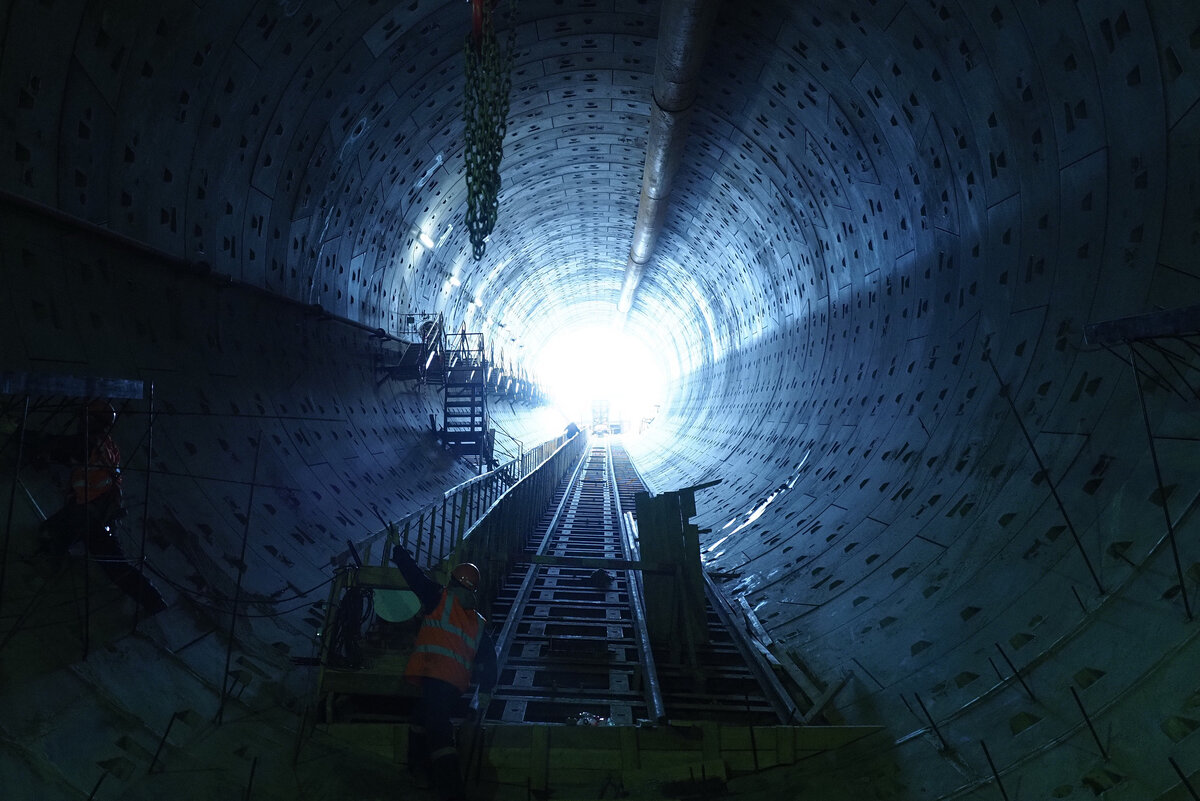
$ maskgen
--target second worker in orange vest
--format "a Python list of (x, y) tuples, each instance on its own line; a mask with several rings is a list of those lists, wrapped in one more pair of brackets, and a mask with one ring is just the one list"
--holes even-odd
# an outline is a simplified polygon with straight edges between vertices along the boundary
[(417, 704), (414, 724), (410, 729), (409, 767), (427, 767), (442, 799), (464, 799), (464, 789), (451, 716), (474, 680), (478, 680), (480, 694), (479, 715), (485, 714), (497, 677), (495, 646), (476, 607), (475, 593), (480, 583), (480, 571), (472, 564), (461, 564), (453, 569), (449, 585), (444, 587), (426, 576), (407, 551), (398, 545), (392, 551), (392, 559), (421, 603), (425, 615), (406, 669), (406, 678), (420, 686), (421, 696)]
[(35, 464), (54, 462), (70, 466), (70, 490), (64, 507), (42, 523), (41, 529), (50, 536), (39, 550), (49, 555), (56, 568), (61, 565), (70, 547), (77, 541), (84, 541), (89, 560), (98, 564), (113, 583), (140, 605), (147, 614), (155, 614), (166, 608), (165, 600), (151, 582), (127, 558), (113, 529), (113, 522), (123, 514), (120, 452), (111, 435), (116, 417), (115, 409), (105, 400), (93, 400), (82, 410), (76, 434), (48, 438), (37, 449)]

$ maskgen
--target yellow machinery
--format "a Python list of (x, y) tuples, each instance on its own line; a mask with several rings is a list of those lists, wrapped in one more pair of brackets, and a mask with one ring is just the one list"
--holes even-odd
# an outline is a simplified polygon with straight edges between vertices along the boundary
[(357, 566), (341, 570), (331, 588), (321, 640), (318, 688), (320, 723), (390, 721), (406, 717), (417, 694), (416, 688), (404, 679), (404, 671), (419, 624), (419, 603), (397, 568), (378, 566)]

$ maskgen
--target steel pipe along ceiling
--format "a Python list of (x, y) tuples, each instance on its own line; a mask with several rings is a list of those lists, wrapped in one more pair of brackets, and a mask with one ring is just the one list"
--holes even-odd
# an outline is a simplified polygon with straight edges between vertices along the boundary
[(686, 148), (689, 113), (695, 98), (703, 60), (719, 5), (718, 0), (666, 0), (662, 6), (645, 166), (633, 236), (617, 310), (623, 315), (629, 312), (639, 283), (653, 254), (669, 204), (672, 182)]

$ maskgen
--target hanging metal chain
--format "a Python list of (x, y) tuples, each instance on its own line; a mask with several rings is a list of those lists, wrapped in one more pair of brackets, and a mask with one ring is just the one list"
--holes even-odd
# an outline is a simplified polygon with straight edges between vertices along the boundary
[(482, 9), (482, 25), (468, 35), (465, 46), (465, 86), (463, 111), (465, 126), (465, 160), (467, 191), (466, 223), (473, 248), (473, 259), (480, 260), (485, 252), (485, 240), (494, 229), (498, 212), (498, 198), (501, 182), (499, 168), (503, 153), (503, 140), (506, 133), (516, 28), (516, 0), (508, 0), (508, 45), (502, 52), (495, 33), (493, 12), (498, 0), (472, 0), (477, 12)]

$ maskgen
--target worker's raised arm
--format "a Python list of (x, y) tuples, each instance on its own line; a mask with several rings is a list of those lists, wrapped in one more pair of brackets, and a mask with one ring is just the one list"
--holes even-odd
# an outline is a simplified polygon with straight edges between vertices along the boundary
[(407, 584), (421, 602), (424, 614), (428, 614), (436, 608), (441, 598), (442, 588), (439, 584), (431, 579), (422, 571), (413, 558), (401, 545), (397, 544), (393, 549), (391, 555), (392, 561), (401, 572)]

